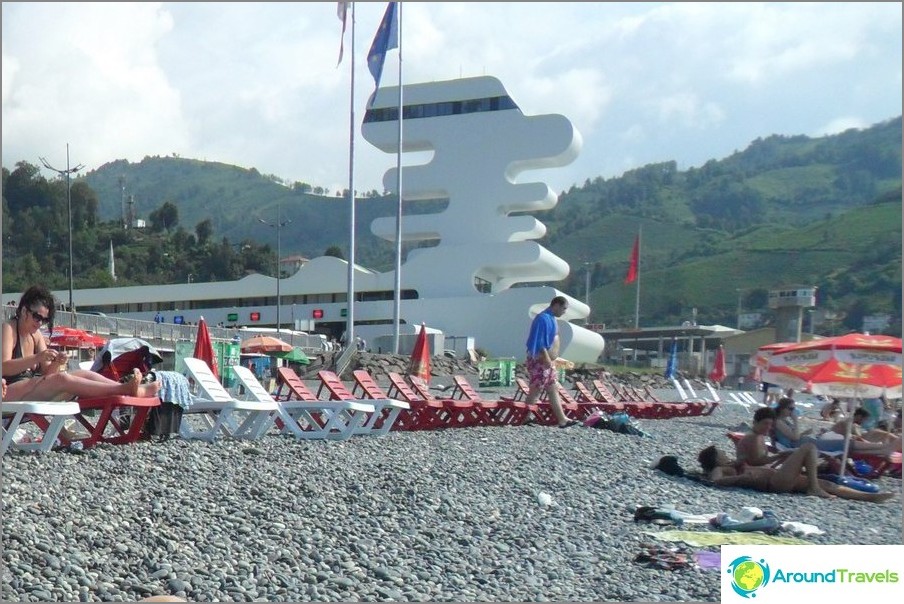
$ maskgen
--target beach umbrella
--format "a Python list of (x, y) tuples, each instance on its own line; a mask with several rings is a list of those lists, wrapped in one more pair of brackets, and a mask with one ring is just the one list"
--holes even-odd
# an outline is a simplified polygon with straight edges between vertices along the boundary
[(412, 352), (408, 370), (409, 375), (419, 376), (429, 383), (431, 375), (430, 351), (427, 337), (426, 326), (422, 322), (420, 331), (418, 335)]
[(288, 362), (292, 362), (306, 365), (310, 364), (310, 360), (300, 347), (294, 347), (291, 351), (284, 353), (276, 353), (275, 356)]
[[(859, 398), (874, 398), (884, 395), (889, 398), (900, 398), (902, 394), (902, 339), (891, 336), (852, 333), (840, 336), (796, 344), (774, 351), (764, 374), (764, 379), (774, 383), (832, 397)], [(843, 475), (848, 455), (853, 419), (853, 414), (849, 412), (846, 430), (841, 469)]]
[(770, 358), (773, 352), (797, 344), (794, 342), (778, 342), (759, 347), (756, 353), (749, 358), (749, 363), (754, 369), (753, 375), (755, 381), (764, 383), (765, 385), (763, 392), (765, 393), (771, 384), (763, 378), (763, 373), (768, 366)]
[(764, 380), (776, 384), (827, 396), (854, 398), (875, 398), (884, 395), (888, 398), (902, 398), (902, 342), (899, 337), (853, 333), (846, 335), (794, 344), (773, 351), (763, 375)]
[(721, 344), (716, 352), (714, 362), (713, 368), (708, 376), (710, 380), (718, 384), (722, 382), (727, 376), (724, 352), (724, 348)]
[(95, 348), (104, 346), (107, 340), (98, 335), (80, 329), (60, 326), (55, 326), (50, 336), (50, 345), (68, 348)]
[(198, 322), (195, 346), (194, 351), (192, 356), (206, 362), (214, 376), (220, 379), (218, 368), (217, 355), (214, 350), (208, 326), (203, 316), (201, 316)]
[(677, 340), (676, 338), (672, 338), (670, 354), (669, 355), (664, 375), (666, 379), (673, 379), (677, 378), (678, 360), (678, 353)]
[(277, 353), (281, 352), (285, 353), (293, 350), (293, 346), (280, 339), (270, 336), (255, 336), (242, 341), (240, 348), (242, 353), (258, 353), (262, 354)]

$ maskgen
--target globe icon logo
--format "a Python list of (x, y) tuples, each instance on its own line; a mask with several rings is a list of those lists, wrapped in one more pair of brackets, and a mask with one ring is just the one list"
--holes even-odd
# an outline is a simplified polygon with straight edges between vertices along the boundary
[(731, 577), (732, 589), (740, 596), (746, 598), (756, 598), (756, 591), (767, 585), (770, 579), (770, 570), (768, 564), (763, 560), (757, 561), (748, 556), (741, 556), (732, 561), (728, 566), (727, 572)]

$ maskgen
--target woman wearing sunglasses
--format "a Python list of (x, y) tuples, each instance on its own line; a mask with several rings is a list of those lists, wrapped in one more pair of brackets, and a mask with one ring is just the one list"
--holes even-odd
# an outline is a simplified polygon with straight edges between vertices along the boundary
[(141, 385), (142, 376), (137, 370), (133, 380), (123, 383), (111, 380), (97, 373), (80, 369), (69, 372), (60, 371), (68, 365), (68, 356), (64, 353), (49, 349), (40, 330), (44, 324), (52, 332), (56, 301), (51, 292), (43, 286), (35, 285), (26, 290), (20, 300), (15, 316), (2, 325), (2, 376), (7, 384), (4, 400), (37, 400), (41, 401), (64, 400), (74, 397), (98, 397), (114, 395), (145, 396), (155, 396), (161, 386), (158, 382)]

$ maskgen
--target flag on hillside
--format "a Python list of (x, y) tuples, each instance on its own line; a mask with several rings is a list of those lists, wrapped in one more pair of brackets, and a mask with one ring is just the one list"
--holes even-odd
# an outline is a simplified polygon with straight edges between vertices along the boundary
[(342, 30), (341, 34), (339, 56), (337, 66), (342, 62), (344, 51), (344, 38), (346, 29), (347, 13), (350, 2), (337, 2), (337, 14), (342, 23)]
[(638, 276), (639, 262), (639, 234), (635, 240), (630, 260), (630, 264), (624, 281), (625, 285), (636, 281)]
[(398, 47), (399, 43), (397, 9), (397, 2), (389, 2), (382, 21), (376, 33), (367, 57), (368, 67), (375, 81), (376, 88), (379, 88), (386, 54), (389, 49)]

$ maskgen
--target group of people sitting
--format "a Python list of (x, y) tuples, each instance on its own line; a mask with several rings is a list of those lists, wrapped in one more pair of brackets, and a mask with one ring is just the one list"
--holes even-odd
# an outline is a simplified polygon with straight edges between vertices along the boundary
[[(841, 451), (849, 428), (847, 419), (840, 419), (818, 436), (814, 436), (811, 429), (800, 430), (793, 397), (787, 396), (780, 398), (775, 408), (761, 407), (755, 411), (751, 428), (736, 444), (736, 454), (734, 460), (713, 444), (699, 452), (698, 459), (706, 479), (719, 486), (742, 487), (772, 493), (802, 493), (822, 497), (837, 497), (861, 501), (882, 502), (892, 497), (893, 493), (869, 492), (848, 487), (819, 477), (820, 454)], [(895, 424), (889, 431), (878, 428), (863, 432), (860, 427), (869, 416), (869, 412), (861, 407), (854, 412), (850, 429), (850, 451), (885, 456), (901, 451), (901, 410), (898, 409)]]

